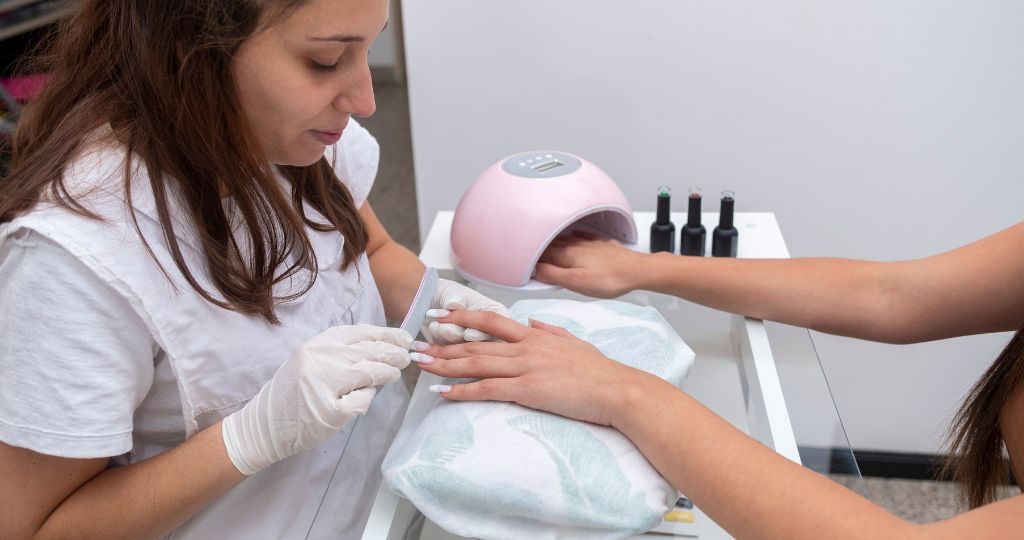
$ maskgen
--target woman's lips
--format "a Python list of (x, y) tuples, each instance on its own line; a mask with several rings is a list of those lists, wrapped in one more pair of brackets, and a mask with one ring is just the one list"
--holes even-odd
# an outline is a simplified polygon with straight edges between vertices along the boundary
[(315, 138), (323, 144), (328, 145), (334, 145), (341, 137), (344, 130), (330, 131), (311, 130), (311, 132)]

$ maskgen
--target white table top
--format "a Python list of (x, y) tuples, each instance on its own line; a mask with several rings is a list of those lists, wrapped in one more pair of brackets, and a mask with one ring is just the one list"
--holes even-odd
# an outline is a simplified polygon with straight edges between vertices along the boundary
[[(789, 258), (789, 253), (774, 214), (770, 212), (737, 212), (734, 217), (734, 226), (739, 230), (739, 242), (737, 256), (741, 258)], [(451, 251), (450, 236), (451, 225), (454, 217), (454, 211), (443, 211), (438, 213), (421, 250), (420, 257), (426, 265), (433, 267), (442, 272), (455, 270), (450, 255)], [(655, 212), (633, 212), (638, 230), (638, 243), (628, 246), (638, 251), (649, 252), (649, 229), (655, 218)], [(718, 221), (718, 213), (702, 213), (702, 222), (707, 230), (706, 255), (710, 255), (712, 242), (711, 234)], [(670, 218), (677, 228), (677, 236), (680, 227), (686, 223), (686, 213), (672, 213)]]
[[(657, 307), (696, 352), (699, 359), (682, 388), (746, 433), (750, 433), (750, 399), (757, 399), (753, 406), (770, 412), (772, 428), (789, 435), (772, 441), (779, 451), (799, 463), (799, 458), (770, 349), (761, 321), (733, 317), (691, 304), (681, 299), (646, 291), (634, 291), (621, 299), (635, 303)], [(738, 258), (788, 258), (789, 254), (774, 214), (745, 212), (735, 214), (734, 223), (739, 231)], [(420, 253), (421, 260), (447, 277), (453, 277), (454, 269), (450, 254), (450, 232), (455, 212), (445, 211), (437, 214)], [(393, 523), (407, 519), (411, 506), (381, 487), (363, 539), (397, 538)], [(697, 524), (676, 524), (672, 530), (681, 535), (696, 534), (705, 539), (728, 538), (728, 534), (696, 507)], [(649, 229), (655, 218), (655, 212), (634, 212), (639, 241), (629, 247), (638, 251), (649, 251)], [(509, 288), (488, 289), (482, 291), (500, 301), (508, 303), (529, 295), (530, 291)], [(423, 537), (438, 540), (457, 539), (428, 522)], [(707, 252), (710, 256), (712, 230), (718, 219), (718, 213), (703, 213), (702, 220), (708, 230)], [(553, 297), (587, 299), (567, 290), (531, 291)], [(741, 341), (754, 351), (756, 367), (744, 365)], [(440, 379), (423, 372), (417, 385), (417, 394)], [(685, 213), (672, 213), (671, 218), (678, 230), (685, 221)], [(646, 534), (644, 538), (673, 537), (669, 535)], [(743, 374), (757, 371), (755, 380)], [(739, 327), (743, 336), (733, 335)]]

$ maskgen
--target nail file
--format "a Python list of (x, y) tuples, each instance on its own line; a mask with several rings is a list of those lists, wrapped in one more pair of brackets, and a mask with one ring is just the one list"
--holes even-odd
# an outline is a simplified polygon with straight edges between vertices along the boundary
[[(425, 272), (409, 309), (400, 326), (401, 329), (407, 331), (415, 339), (430, 307), (438, 284), (438, 274), (436, 269), (428, 267)], [(358, 422), (363, 418), (360, 416), (355, 419), (355, 423), (346, 440), (344, 448), (332, 473), (328, 489), (324, 494), (310, 527), (309, 531), (316, 527), (320, 511), (325, 508), (324, 501), (330, 492), (343, 489), (334, 485), (335, 476), (353, 434), (358, 428)], [(411, 409), (415, 411), (420, 409)]]
[(415, 338), (419, 332), (426, 315), (426, 311), (430, 309), (431, 305), (438, 283), (438, 274), (436, 269), (428, 267), (422, 279), (416, 294), (411, 304), (410, 308), (402, 322), (400, 328), (406, 331)]

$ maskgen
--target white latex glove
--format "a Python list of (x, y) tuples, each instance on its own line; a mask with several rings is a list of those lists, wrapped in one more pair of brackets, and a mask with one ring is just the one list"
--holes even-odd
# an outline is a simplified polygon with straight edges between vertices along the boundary
[[(502, 304), (483, 295), (476, 291), (454, 281), (439, 278), (437, 287), (431, 305), (432, 309), (480, 311), (491, 311), (509, 317), (508, 309)], [(487, 341), (493, 339), (489, 334), (473, 329), (467, 329), (454, 324), (427, 320), (420, 329), (430, 343), (448, 344), (472, 341)]]
[(229, 458), (240, 472), (250, 475), (280, 460), (318, 445), (341, 429), (346, 423), (367, 411), (378, 387), (400, 378), (400, 370), (409, 364), (408, 351), (413, 340), (407, 332), (399, 329), (363, 325), (333, 327), (302, 344), (289, 360), (280, 367), (274, 376), (249, 403), (223, 420), (222, 434)]

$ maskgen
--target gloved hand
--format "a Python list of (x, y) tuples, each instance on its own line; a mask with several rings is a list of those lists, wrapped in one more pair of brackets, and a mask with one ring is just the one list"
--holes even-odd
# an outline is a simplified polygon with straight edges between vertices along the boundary
[[(474, 290), (453, 281), (440, 278), (431, 305), (432, 309), (479, 311), (490, 311), (508, 317), (509, 313), (504, 305), (485, 296)], [(451, 323), (440, 323), (435, 320), (425, 322), (421, 330), (430, 343), (449, 344), (470, 341), (485, 341), (493, 339), (489, 334), (473, 329), (467, 329)]]
[(250, 475), (282, 459), (318, 445), (341, 429), (346, 423), (367, 411), (378, 387), (400, 378), (400, 370), (409, 364), (408, 350), (413, 340), (407, 332), (397, 329), (364, 325), (333, 327), (304, 343), (278, 370), (274, 376), (249, 403), (222, 421), (222, 434), (229, 458), (240, 472)]

